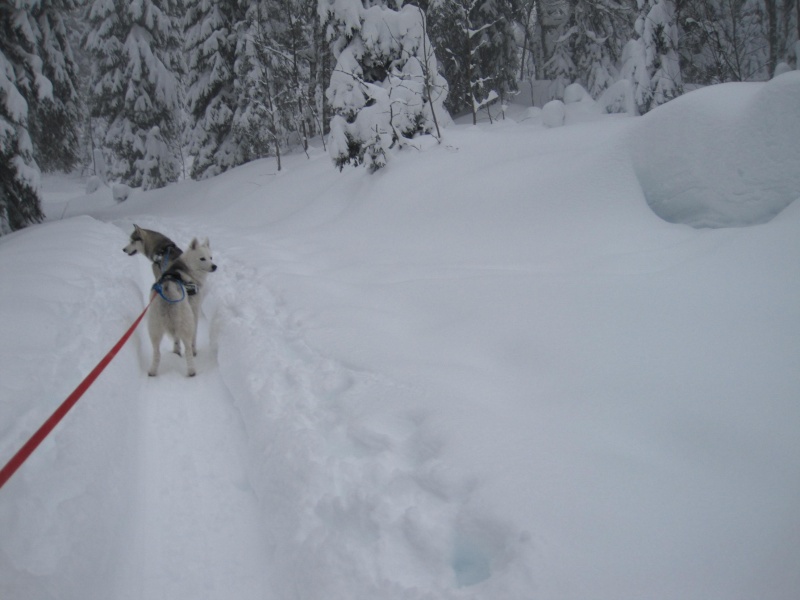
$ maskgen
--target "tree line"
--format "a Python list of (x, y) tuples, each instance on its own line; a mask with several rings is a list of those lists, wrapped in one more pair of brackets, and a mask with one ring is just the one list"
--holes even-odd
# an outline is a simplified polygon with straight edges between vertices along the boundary
[(640, 114), (682, 94), (687, 86), (768, 79), (783, 68), (796, 68), (800, 51), (800, 0), (409, 0), (0, 0), (0, 234), (43, 219), (38, 193), (39, 172), (68, 171), (94, 163), (104, 179), (152, 190), (185, 177), (204, 179), (265, 155), (280, 159), (286, 151), (307, 151), (310, 139), (319, 135), (337, 167), (364, 164), (373, 171), (385, 165), (390, 148), (412, 144), (421, 132), (439, 137), (451, 114), (497, 114), (523, 81), (547, 80), (551, 97), (559, 97), (567, 86), (578, 81), (595, 99), (620, 80), (629, 82)]

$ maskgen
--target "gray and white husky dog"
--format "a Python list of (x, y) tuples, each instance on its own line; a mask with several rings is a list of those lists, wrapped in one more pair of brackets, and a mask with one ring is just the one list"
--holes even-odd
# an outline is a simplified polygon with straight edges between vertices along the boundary
[(130, 256), (139, 253), (147, 257), (152, 263), (152, 267), (155, 278), (159, 279), (169, 264), (181, 255), (182, 251), (171, 239), (157, 231), (144, 229), (134, 224), (134, 230), (131, 234), (129, 244), (122, 249)]
[(196, 355), (196, 342), (203, 288), (207, 274), (217, 269), (212, 257), (208, 239), (201, 243), (195, 237), (185, 252), (170, 264), (153, 287), (155, 297), (149, 313), (148, 327), (153, 349), (152, 363), (148, 372), (149, 376), (156, 376), (161, 358), (160, 347), (164, 335), (167, 334), (174, 339), (174, 352), (180, 355), (182, 343), (187, 366), (187, 374), (190, 378), (196, 374), (194, 359)]

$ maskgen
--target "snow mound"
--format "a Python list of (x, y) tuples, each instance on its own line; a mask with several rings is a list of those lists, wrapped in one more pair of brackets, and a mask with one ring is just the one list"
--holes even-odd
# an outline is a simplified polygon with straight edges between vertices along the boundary
[(542, 112), (542, 122), (546, 127), (551, 128), (560, 127), (564, 125), (566, 116), (565, 105), (561, 100), (553, 100), (544, 105)]
[(695, 91), (658, 108), (644, 117), (635, 132), (632, 147), (635, 170), (649, 205), (654, 212), (666, 221), (700, 227), (740, 227), (767, 222), (800, 196), (800, 72), (794, 71), (762, 84), (740, 83), (720, 85)]

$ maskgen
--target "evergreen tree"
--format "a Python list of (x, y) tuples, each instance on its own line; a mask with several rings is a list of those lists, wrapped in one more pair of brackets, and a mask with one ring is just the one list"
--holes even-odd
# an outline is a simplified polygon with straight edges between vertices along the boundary
[(519, 68), (520, 56), (515, 40), (517, 28), (524, 18), (524, 8), (521, 0), (485, 0), (482, 5), (480, 11), (485, 17), (488, 25), (482, 33), (483, 42), (478, 53), (481, 69), (485, 77), (491, 77), (491, 86), (503, 102), (518, 91), (517, 73)]
[(537, 40), (535, 40), (536, 9), (537, 5), (536, 0), (522, 0), (521, 5), (521, 12), (522, 18), (520, 25), (522, 29), (522, 41), (520, 51), (520, 60), (519, 81), (537, 79), (536, 72), (539, 53), (537, 49)]
[(287, 112), (286, 118), (287, 128), (291, 134), (301, 140), (304, 150), (308, 149), (309, 138), (316, 133), (322, 133), (320, 108), (317, 102), (317, 97), (324, 97), (325, 86), (320, 86), (317, 72), (319, 68), (318, 49), (321, 39), (316, 0), (272, 0), (271, 37), (270, 50), (274, 56), (273, 64), (277, 77), (286, 83), (286, 102), (281, 104)]
[(150, 189), (164, 186), (178, 179), (179, 109), (179, 86), (176, 74), (180, 71), (179, 34), (175, 25), (180, 6), (177, 0), (94, 0), (89, 11), (91, 29), (87, 39), (87, 47), (93, 54), (95, 62), (91, 95), (92, 114), (102, 120), (105, 130), (104, 143), (111, 154), (110, 175), (129, 185)]
[(732, 81), (745, 81), (767, 78), (768, 46), (764, 25), (764, 15), (760, 3), (742, 0), (710, 0), (702, 3), (691, 3), (684, 8), (682, 20), (686, 42), (682, 48), (681, 64), (688, 80), (703, 84), (711, 84)]
[(236, 84), (238, 103), (234, 116), (234, 127), (241, 151), (247, 161), (271, 155), (276, 157), (280, 170), (280, 155), (287, 136), (287, 123), (288, 81), (279, 76), (281, 59), (273, 43), (273, 22), (268, 19), (269, 9), (268, 0), (247, 1), (245, 17), (241, 24), (237, 41)]
[(681, 94), (683, 85), (678, 54), (678, 30), (674, 2), (670, 0), (637, 0), (639, 12), (635, 25), (636, 38), (627, 43), (623, 52), (623, 66), (621, 76), (631, 81), (634, 86), (635, 101), (641, 114), (660, 105)]
[(630, 5), (616, 0), (570, 0), (564, 7), (566, 17), (552, 43), (552, 54), (545, 64), (546, 77), (553, 82), (552, 96), (561, 97), (567, 85), (578, 81), (596, 99), (605, 89), (617, 80), (619, 74), (617, 69), (624, 45), (632, 34)]
[(188, 117), (187, 135), (190, 154), (194, 157), (191, 172), (192, 179), (201, 179), (214, 176), (246, 161), (233, 129), (233, 119), (237, 104), (235, 84), (236, 28), (241, 19), (237, 2), (216, 2), (212, 0), (201, 0), (188, 5), (185, 24), (185, 47), (187, 58), (187, 84), (186, 101)]
[(78, 67), (73, 52), (65, 20), (67, 16), (75, 12), (78, 3), (73, 0), (45, 0), (32, 6), (30, 25), (36, 37), (37, 45), (36, 53), (42, 60), (42, 74), (53, 84), (52, 95), (42, 98), (28, 98), (30, 110), (29, 120), (31, 137), (34, 145), (34, 155), (40, 168), (46, 171), (58, 170), (68, 172), (76, 166), (80, 159), (80, 142), (79, 125), (83, 116), (83, 110), (78, 91), (79, 79)]
[(556, 98), (562, 98), (565, 88), (578, 79), (578, 70), (574, 58), (574, 52), (575, 38), (578, 34), (578, 27), (567, 20), (553, 44), (553, 52), (544, 65), (545, 78), (551, 81), (550, 96)]
[(435, 57), (425, 31), (424, 15), (416, 6), (408, 5), (397, 12), (379, 4), (365, 8), (359, 0), (332, 2), (320, 0), (320, 11), (326, 18), (334, 56), (338, 59), (326, 94), (335, 113), (332, 119), (329, 152), (340, 170), (346, 164), (365, 164), (373, 171), (385, 166), (390, 148), (408, 143), (415, 135), (432, 133), (436, 127), (434, 114), (445, 115), (442, 105), (446, 96), (446, 82), (438, 73)]
[(517, 0), (433, 0), (429, 8), (430, 34), (433, 45), (438, 51), (450, 90), (446, 106), (450, 112), (457, 113), (469, 110), (473, 116), (473, 123), (477, 122), (477, 111), (497, 98), (504, 98), (517, 90), (516, 78), (519, 61), (515, 40), (515, 27), (524, 17), (521, 3)]
[(30, 102), (53, 99), (53, 84), (44, 74), (44, 62), (37, 53), (38, 46), (37, 33), (33, 11), (39, 4), (34, 0), (9, 2), (4, 0), (0, 4), (0, 235), (43, 219), (38, 191), (39, 181), (39, 169), (34, 158), (34, 152), (29, 130)]

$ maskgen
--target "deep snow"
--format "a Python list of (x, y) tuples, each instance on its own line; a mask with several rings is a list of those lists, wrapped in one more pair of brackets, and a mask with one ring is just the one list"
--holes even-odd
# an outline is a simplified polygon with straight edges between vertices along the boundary
[[(450, 126), (443, 144), (401, 152), (383, 172), (336, 171), (322, 151), (287, 158), (280, 174), (267, 159), (211, 179), (135, 195), (117, 206), (106, 188), (88, 197), (68, 196), (68, 179), (45, 191), (51, 222), (0, 238), (0, 365), (0, 461), (5, 461), (103, 355), (142, 309), (152, 276), (144, 260), (121, 253), (133, 223), (162, 231), (185, 246), (194, 235), (209, 236), (219, 270), (210, 276), (199, 344), (198, 377), (187, 380), (182, 359), (165, 354), (158, 378), (145, 376), (151, 353), (144, 326), (62, 424), (0, 493), (0, 599), (167, 598), (298, 598), (675, 599), (796, 598), (800, 590), (800, 404), (800, 214), (798, 173), (800, 138), (772, 134), (777, 130), (798, 131), (800, 76), (795, 71), (767, 84), (730, 85), (692, 93), (641, 118), (601, 117), (583, 107), (565, 107), (566, 127), (546, 129), (535, 111), (512, 108), (505, 123)], [(793, 198), (758, 203), (759, 177), (740, 177), (736, 195), (726, 196), (725, 152), (749, 173), (770, 172), (772, 188)], [(671, 206), (670, 220), (697, 224), (697, 212), (713, 207), (716, 225), (738, 223), (739, 228), (699, 229), (664, 221), (647, 204)], [(720, 149), (701, 124), (726, 134)], [(765, 154), (746, 149), (751, 139), (771, 146)], [(738, 191), (749, 195), (749, 217), (740, 210)], [(644, 147), (671, 132), (666, 149)]]

